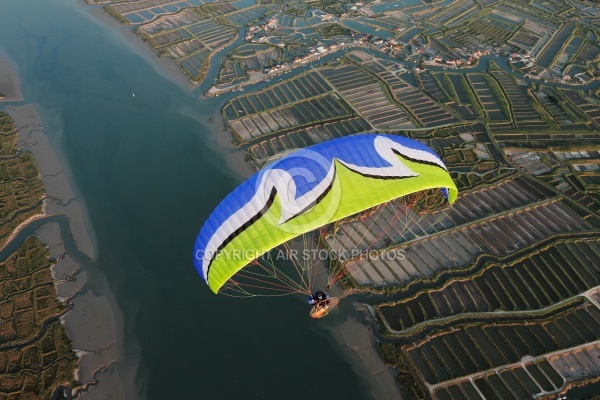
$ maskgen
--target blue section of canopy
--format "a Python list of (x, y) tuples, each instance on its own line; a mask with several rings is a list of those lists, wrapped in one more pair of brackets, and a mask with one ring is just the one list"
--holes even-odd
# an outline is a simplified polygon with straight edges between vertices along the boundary
[(250, 201), (256, 193), (258, 185), (263, 175), (273, 170), (281, 170), (289, 172), (296, 184), (297, 190), (295, 197), (297, 198), (310, 191), (324, 179), (329, 171), (334, 159), (347, 163), (363, 167), (382, 168), (392, 166), (389, 162), (382, 158), (376, 150), (374, 144), (376, 137), (383, 136), (411, 149), (424, 151), (434, 155), (439, 158), (435, 152), (427, 146), (419, 142), (402, 136), (370, 134), (357, 134), (328, 141), (295, 151), (267, 165), (240, 185), (223, 200), (213, 212), (203, 226), (195, 242), (194, 257), (194, 262), (198, 271), (202, 271), (201, 261), (195, 256), (199, 252), (204, 252), (209, 241), (221, 225), (237, 211)]
[[(392, 165), (380, 156), (375, 149), (374, 144), (375, 138), (383, 135), (371, 134), (358, 134), (329, 141), (298, 150), (264, 167), (255, 177), (267, 172), (271, 169), (279, 169), (290, 171), (298, 188), (296, 195), (297, 198), (308, 192), (324, 179), (334, 159), (362, 167), (383, 168)], [(437, 156), (435, 152), (425, 145), (409, 138), (399, 136), (385, 135), (387, 139), (391, 139), (409, 148), (422, 150)], [(306, 173), (293, 173), (295, 169), (313, 172), (315, 179), (311, 182), (307, 182), (304, 178)]]

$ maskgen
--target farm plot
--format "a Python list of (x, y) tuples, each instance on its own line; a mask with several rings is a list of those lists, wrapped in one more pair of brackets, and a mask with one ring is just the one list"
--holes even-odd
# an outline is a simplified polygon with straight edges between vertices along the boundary
[[(497, 168), (502, 163), (494, 164), (491, 162), (481, 162), (481, 164), (475, 164), (475, 168), (479, 165), (483, 166), (482, 170), (486, 171), (484, 176), (474, 170), (474, 168), (469, 167), (454, 167), (449, 171), (454, 182), (456, 183), (460, 193), (477, 187), (496, 180), (496, 179), (505, 178), (512, 175), (512, 172)], [(493, 145), (485, 146), (490, 154), (494, 153), (489, 151), (495, 149)]]
[[(497, 169), (503, 164), (503, 156), (489, 139), (484, 124), (465, 125), (442, 128), (426, 133), (412, 131), (411, 136), (420, 140), (426, 140), (428, 146), (436, 150), (448, 168), (460, 192), (470, 187), (470, 179), (482, 173), (487, 173), (487, 180), (497, 175), (491, 171), (501, 172)], [(485, 180), (479, 179), (480, 184)]]
[[(298, 102), (286, 106), (267, 109), (263, 112), (258, 111), (250, 116), (229, 121), (229, 125), (236, 139), (240, 142), (246, 142), (265, 134), (275, 133), (289, 127), (307, 125), (346, 117), (350, 116), (350, 112), (345, 104), (328, 93), (321, 96)], [(260, 103), (254, 102), (252, 107), (248, 99), (241, 99), (240, 102), (245, 103), (251, 107), (260, 108)]]
[(214, 19), (225, 15), (231, 13), (235, 12), (238, 10), (232, 3), (226, 2), (211, 2), (202, 5), (194, 10), (204, 19)]
[(597, 361), (600, 356), (600, 343), (594, 343), (581, 348), (573, 352), (562, 352), (549, 357), (549, 361), (560, 373), (568, 381), (573, 381), (581, 379), (600, 375), (600, 367)]
[(502, 20), (491, 14), (488, 15), (474, 20), (463, 28), (459, 28), (449, 35), (450, 39), (455, 42), (461, 47), (465, 47), (472, 50), (484, 50), (487, 46), (498, 47), (503, 45), (507, 39), (511, 36), (519, 25), (506, 19)]
[[(494, 264), (485, 268), (474, 277), (453, 281), (440, 289), (419, 294), (415, 297), (392, 304), (379, 305), (378, 312), (393, 330), (406, 330), (426, 321), (444, 317), (457, 316), (469, 312), (487, 312), (496, 310), (513, 311), (537, 310), (581, 293), (600, 284), (600, 241), (596, 239), (578, 240), (557, 241), (544, 247), (535, 253), (503, 265)], [(416, 314), (410, 310), (421, 309), (428, 312)], [(397, 320), (401, 325), (394, 324)]]
[(559, 159), (572, 162), (583, 162), (587, 160), (596, 160), (600, 159), (600, 146), (598, 145), (589, 148), (585, 147), (578, 150), (574, 149), (570, 151), (561, 151), (555, 150), (551, 152)]
[(542, 87), (534, 93), (541, 105), (559, 126), (564, 125), (570, 126), (576, 122), (573, 120), (565, 110), (564, 101), (557, 101), (562, 98), (551, 88), (546, 87)]
[(232, 40), (236, 34), (236, 30), (230, 27), (222, 25), (214, 20), (208, 20), (187, 26), (186, 25), (186, 30), (195, 37), (207, 47), (212, 50), (217, 49)]
[(187, 9), (178, 13), (161, 17), (155, 21), (144, 25), (139, 28), (138, 33), (153, 47), (158, 50), (160, 54), (165, 54), (176, 61), (179, 66), (193, 81), (198, 82), (203, 81), (211, 56), (224, 46), (234, 40), (237, 34), (236, 29), (230, 26), (223, 25), (218, 18), (235, 12), (235, 8), (225, 2), (218, 4), (208, 4), (192, 9)]
[(450, 101), (449, 97), (440, 86), (436, 78), (428, 71), (424, 71), (418, 75), (423, 90), (437, 101), (442, 103), (446, 103)]
[(471, 143), (466, 143), (458, 147), (442, 148), (439, 149), (442, 158), (451, 173), (455, 172), (459, 173), (469, 169), (467, 168), (472, 166), (475, 171), (487, 172), (498, 167), (499, 165), (497, 161), (492, 161), (490, 156), (489, 147), (482, 143), (475, 144)]
[[(199, 82), (204, 79), (212, 53), (210, 50), (198, 46), (197, 51), (192, 54), (188, 54), (185, 56), (180, 58), (177, 62), (181, 69), (195, 82)], [(177, 45), (173, 51), (182, 51), (182, 46)]]
[[(312, 145), (331, 139), (357, 133), (368, 131), (370, 127), (366, 121), (360, 117), (356, 117), (328, 123), (316, 125), (303, 129), (283, 134), (256, 144), (249, 148), (249, 152), (257, 167), (272, 159), (283, 151), (287, 151)], [(267, 114), (262, 116), (267, 119)]]
[[(412, 364), (428, 384), (436, 384), (477, 372), (512, 364), (527, 355), (535, 357), (554, 351), (597, 340), (600, 336), (600, 324), (598, 320), (598, 309), (588, 303), (580, 305), (539, 320), (525, 322), (517, 319), (511, 322), (497, 322), (493, 325), (473, 324), (466, 324), (455, 327), (450, 332), (442, 333), (413, 344), (404, 346), (403, 350)], [(525, 365), (526, 374), (514, 370), (517, 381), (521, 382), (530, 394), (539, 393), (539, 386), (530, 384), (526, 377), (545, 376), (536, 364), (529, 363)], [(562, 333), (570, 335), (571, 340), (562, 344), (557, 341), (553, 333), (546, 328), (550, 324), (560, 327)], [(554, 390), (554, 384), (547, 379), (540, 379), (539, 384), (544, 389)], [(553, 375), (558, 384), (559, 379)]]
[(389, 30), (401, 31), (411, 26), (411, 24), (407, 23), (406, 19), (401, 18), (396, 16), (392, 14), (383, 14), (377, 18), (378, 20), (386, 23), (390, 26)]
[(540, 66), (544, 68), (550, 68), (558, 54), (567, 40), (572, 34), (575, 30), (576, 26), (572, 24), (565, 24), (557, 33), (551, 41), (547, 45), (544, 51), (538, 56), (536, 63)]
[(535, 0), (529, 5), (543, 11), (545, 13), (551, 14), (555, 14), (560, 13), (564, 11), (568, 8), (568, 5), (564, 4), (541, 0)]
[(582, 96), (580, 92), (576, 90), (571, 89), (559, 88), (558, 91), (591, 120), (598, 130), (600, 127), (600, 109), (597, 104), (593, 103)]
[(483, 394), (486, 399), (526, 399), (532, 396), (545, 394), (557, 391), (564, 386), (564, 379), (548, 362), (543, 359), (541, 361), (524, 364), (516, 363), (504, 368), (497, 368), (492, 372), (472, 375), (470, 380), (462, 379), (453, 380), (451, 384), (440, 384), (431, 389), (436, 399), (460, 400), (481, 399), (479, 393)]
[(245, 43), (227, 53), (222, 63), (220, 68), (217, 87), (231, 88), (235, 84), (249, 80), (248, 72), (260, 70), (271, 65), (281, 59), (283, 52), (279, 47), (267, 44)]
[(331, 84), (352, 106), (372, 126), (377, 129), (406, 129), (414, 126), (405, 113), (400, 107), (393, 102), (389, 100), (381, 85), (373, 76), (360, 70), (351, 64), (336, 68), (322, 68), (319, 71)]
[(258, 21), (265, 18), (271, 11), (275, 10), (279, 7), (271, 5), (272, 6), (261, 6), (249, 7), (239, 11), (228, 14), (222, 19), (239, 28), (244, 27), (248, 25), (253, 22)]
[(419, 27), (413, 27), (402, 32), (398, 38), (396, 39), (403, 43), (408, 43), (416, 37), (420, 35), (424, 30), (423, 28)]
[[(0, 335), (3, 345), (1, 354), (2, 366), (0, 377), (3, 383), (3, 396), (26, 399), (50, 399), (55, 388), (64, 382), (72, 381), (73, 373), (77, 370), (78, 360), (71, 348), (72, 345), (60, 321), (60, 316), (64, 314), (66, 307), (57, 297), (57, 282), (51, 272), (50, 254), (44, 244), (34, 236), (30, 236), (0, 263), (0, 279), (3, 297), (0, 306), (2, 317)], [(63, 280), (63, 275), (55, 278)]]
[(227, 83), (231, 85), (235, 84), (244, 80), (248, 77), (247, 76), (240, 62), (229, 60), (222, 64), (219, 73), (219, 77), (218, 79), (219, 83)]
[(120, 20), (125, 20), (133, 24), (145, 23), (153, 20), (162, 15), (175, 13), (185, 8), (189, 8), (198, 6), (203, 2), (200, 0), (177, 0), (173, 1), (165, 0), (142, 0), (116, 4), (112, 4), (105, 7), (106, 11)]
[[(196, 82), (203, 80), (211, 57), (220, 48), (234, 40), (237, 33), (234, 28), (223, 25), (212, 19), (203, 19), (203, 15), (211, 12), (213, 8), (206, 10), (204, 6), (200, 8), (162, 17), (153, 23), (142, 26), (138, 31), (150, 44), (162, 54), (166, 54), (177, 62), (181, 69)], [(215, 9), (224, 12), (228, 9), (217, 8)]]
[(435, 101), (425, 94), (391, 72), (386, 70), (377, 74), (385, 83), (396, 100), (411, 113), (421, 126), (428, 127), (432, 127), (451, 124), (459, 121), (439, 103)]
[(463, 119), (472, 119), (477, 118), (481, 115), (481, 111), (476, 99), (463, 74), (438, 73), (434, 74), (436, 81), (443, 92), (449, 96), (449, 100), (455, 102), (453, 103), (446, 104), (446, 106), (454, 111)]
[(149, 44), (160, 52), (164, 51), (163, 48), (167, 46), (186, 41), (192, 39), (191, 35), (183, 28), (178, 28), (178, 29), (162, 33), (160, 33), (149, 38), (147, 40)]
[(503, 156), (489, 138), (484, 125), (479, 123), (470, 125), (460, 125), (438, 129), (426, 133), (420, 132), (411, 132), (411, 137), (424, 141), (440, 155), (448, 169), (460, 193), (467, 190), (512, 174), (513, 173), (499, 168), (504, 165)]
[[(387, 261), (388, 267), (398, 279), (399, 283), (407, 283), (413, 280), (433, 276), (449, 268), (463, 268), (468, 265), (481, 254), (507, 255), (559, 233), (583, 232), (592, 230), (597, 221), (584, 220), (573, 211), (562, 201), (551, 199), (529, 205), (516, 211), (505, 212), (494, 217), (468, 224), (453, 227), (449, 226), (445, 231), (423, 237), (417, 237), (408, 242), (386, 248), (388, 252), (402, 253), (403, 257)], [(364, 273), (373, 267), (373, 260), (358, 258), (346, 261), (346, 269), (358, 285), (373, 285), (381, 287), (398, 284), (383, 277), (389, 271), (382, 270), (381, 274), (368, 275)], [(461, 209), (461, 218), (475, 219), (472, 208)], [(410, 232), (402, 226), (398, 235), (410, 236)], [(394, 222), (392, 213), (386, 217)], [(488, 204), (480, 212), (488, 208)], [(340, 240), (335, 240), (334, 245)]]
[(472, 0), (459, 0), (450, 6), (433, 15), (429, 19), (432, 23), (441, 25), (449, 28), (453, 27), (473, 13), (477, 11), (476, 3)]
[(17, 135), (18, 131), (13, 121), (7, 114), (0, 112), (0, 141), (2, 145), (0, 149), (0, 168), (1, 172), (0, 195), (0, 246), (5, 245), (12, 233), (22, 224), (29, 219), (44, 212), (42, 202), (45, 197), (44, 187), (33, 156), (30, 152), (18, 150)]
[(600, 188), (600, 173), (598, 172), (600, 169), (600, 165), (593, 163), (589, 163), (585, 164), (574, 164), (573, 166), (579, 173), (575, 175), (581, 182), (585, 190), (592, 190)]
[(362, 17), (354, 19), (347, 18), (340, 20), (340, 25), (345, 28), (359, 33), (365, 35), (370, 35), (381, 38), (386, 39), (390, 39), (394, 37), (394, 33), (381, 27), (381, 25), (386, 25), (384, 24), (377, 25), (377, 21)]
[(144, 37), (150, 37), (160, 33), (164, 33), (178, 28), (182, 28), (198, 22), (214, 19), (225, 14), (236, 11), (236, 9), (228, 3), (209, 3), (190, 9), (185, 9), (175, 14), (163, 16), (152, 22), (145, 24), (138, 28), (138, 32)]
[[(231, 100), (224, 108), (225, 117), (236, 139), (240, 142), (247, 142), (265, 134), (270, 134), (297, 127), (341, 119), (345, 119), (351, 116), (350, 106), (334, 93), (330, 85), (316, 72), (313, 71), (270, 87), (261, 92), (242, 95)], [(264, 154), (269, 158), (268, 152)]]
[(290, 28), (300, 27), (304, 27), (308, 26), (308, 22), (306, 18), (291, 15), (283, 13), (279, 13), (273, 17), (277, 19), (277, 25)]
[(535, 49), (537, 45), (540, 41), (544, 34), (538, 34), (534, 31), (522, 27), (510, 38), (508, 42), (514, 46), (530, 53)]
[(428, 145), (436, 150), (445, 148), (460, 147), (467, 143), (492, 143), (486, 132), (485, 126), (481, 123), (473, 123), (471, 124), (457, 125), (450, 127), (440, 128), (429, 131), (416, 131), (411, 133), (412, 137), (415, 138), (428, 141)]
[[(393, 31), (398, 27), (393, 22), (389, 22), (379, 18), (368, 18), (363, 16), (357, 17), (357, 21), (367, 24), (377, 29), (381, 30), (383, 29), (389, 31)], [(383, 38), (386, 36), (384, 35), (377, 35)]]
[[(264, 111), (266, 108), (282, 106), (288, 104), (298, 102), (332, 92), (333, 88), (317, 73), (312, 71), (307, 73), (285, 81), (270, 86), (261, 92), (263, 100), (258, 99), (256, 94), (241, 95), (229, 101), (224, 107), (223, 111), (227, 119), (231, 120)], [(266, 97), (267, 104), (262, 103)]]
[(154, 21), (143, 25), (136, 30), (143, 38), (151, 39), (153, 36), (175, 30), (200, 21), (203, 18), (194, 9), (187, 9), (172, 15), (168, 15), (161, 17)]
[[(542, 187), (521, 177), (516, 177), (501, 182), (491, 187), (462, 194), (449, 210), (433, 213), (422, 221), (411, 214), (411, 211), (396, 202), (386, 203), (369, 216), (340, 223), (336, 232), (325, 237), (328, 247), (340, 254), (351, 254), (355, 250), (367, 251), (387, 248), (395, 252), (399, 243), (412, 242), (410, 246), (401, 246), (406, 258), (399, 260), (388, 260), (377, 267), (384, 271), (391, 269), (398, 279), (388, 282), (379, 279), (379, 273), (369, 277), (364, 274), (364, 268), (374, 268), (370, 260), (360, 259), (348, 261), (347, 268), (361, 285), (370, 285), (372, 280), (379, 281), (381, 286), (408, 282), (413, 279), (431, 275), (444, 268), (465, 267), (480, 253), (506, 254), (547, 237), (553, 232), (591, 229), (589, 225), (563, 206), (561, 202), (549, 202), (535, 203), (551, 195)], [(531, 224), (543, 223), (548, 213), (552, 213), (552, 218), (562, 220), (556, 224), (545, 223), (546, 227), (528, 232)], [(530, 204), (532, 208), (526, 212), (510, 212), (511, 209), (523, 207)], [(488, 235), (498, 235), (495, 239)], [(492, 219), (485, 219), (498, 215)]]
[(472, 73), (466, 74), (466, 75), (488, 119), (492, 122), (509, 120), (507, 116), (500, 104), (501, 100), (497, 98), (489, 83), (487, 81), (483, 75)]
[(572, 66), (572, 59), (574, 58), (574, 54), (579, 51), (579, 47), (583, 39), (579, 37), (574, 37), (571, 41), (558, 56), (551, 66), (551, 70), (563, 73), (568, 66), (570, 72), (578, 73), (580, 71), (576, 67)]
[(429, 35), (428, 40), (431, 47), (436, 53), (438, 55), (444, 59), (449, 60), (458, 56), (450, 49), (454, 48), (448, 46), (449, 43), (448, 38), (435, 38)]
[[(566, 142), (575, 140), (578, 145), (585, 146), (589, 145), (593, 146), (597, 144), (600, 137), (599, 132), (591, 132), (581, 131), (572, 133), (566, 130), (564, 132), (540, 133), (494, 133), (493, 136), (497, 142), (505, 142), (500, 145), (510, 147), (521, 146), (533, 149), (542, 149), (562, 144)], [(579, 124), (573, 126), (583, 127)]]
[(539, 152), (515, 148), (505, 148), (503, 150), (511, 162), (514, 163), (532, 175), (542, 175), (554, 170), (542, 160), (542, 154), (547, 152)]
[(600, 54), (600, 47), (596, 44), (586, 41), (579, 52), (575, 55), (574, 63), (581, 65), (587, 65), (587, 63), (592, 61), (597, 58), (598, 54)]
[(353, 219), (339, 224), (338, 231), (325, 238), (329, 247), (340, 254), (350, 254), (354, 248), (361, 251), (376, 249), (409, 241), (424, 235), (430, 235), (444, 231), (450, 228), (468, 223), (543, 199), (545, 195), (537, 191), (523, 180), (512, 178), (504, 181), (489, 188), (462, 194), (450, 209), (433, 213), (424, 221), (398, 202), (392, 201), (382, 206), (371, 215), (361, 219)]
[(517, 23), (525, 22), (524, 26), (534, 26), (533, 30), (546, 33), (552, 32), (560, 26), (555, 17), (540, 11), (541, 10), (521, 5), (506, 3), (496, 3), (493, 12)]
[(509, 105), (511, 109), (514, 123), (518, 130), (545, 130), (549, 126), (541, 119), (539, 114), (534, 109), (527, 93), (528, 87), (521, 85), (517, 85), (513, 78), (504, 72), (499, 70), (492, 70), (490, 73), (500, 85), (502, 90), (506, 95)]

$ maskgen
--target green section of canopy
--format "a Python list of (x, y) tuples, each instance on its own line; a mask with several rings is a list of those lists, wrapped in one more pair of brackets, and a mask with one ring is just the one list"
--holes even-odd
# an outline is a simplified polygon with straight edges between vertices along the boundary
[(236, 273), (259, 255), (295, 237), (346, 217), (406, 195), (433, 188), (448, 188), (448, 202), (453, 203), (459, 193), (448, 172), (437, 166), (411, 161), (398, 156), (411, 170), (420, 175), (415, 177), (382, 179), (363, 176), (349, 169), (336, 160), (336, 175), (330, 191), (310, 210), (278, 225), (281, 208), (278, 195), (266, 213), (227, 244), (213, 260), (208, 275), (208, 286), (216, 293)]

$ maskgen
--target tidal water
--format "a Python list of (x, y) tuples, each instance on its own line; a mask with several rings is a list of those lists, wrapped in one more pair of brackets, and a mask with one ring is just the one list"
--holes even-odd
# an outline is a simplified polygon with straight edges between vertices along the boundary
[(124, 27), (110, 26), (90, 15), (91, 8), (76, 0), (1, 0), (0, 5), (0, 51), (5, 52), (18, 66), (24, 100), (36, 105), (49, 138), (67, 169), (79, 201), (85, 206), (88, 227), (96, 242), (96, 266), (106, 277), (124, 317), (125, 345), (122, 350), (126, 364), (140, 366), (132, 382), (141, 399), (369, 399), (367, 384), (340, 355), (339, 347), (319, 326), (330, 322), (309, 320), (304, 298), (240, 299), (213, 295), (197, 275), (192, 264), (192, 246), (203, 221), (220, 201), (242, 179), (225, 167), (229, 150), (217, 146), (213, 126), (205, 122), (223, 103), (223, 97), (206, 102), (166, 77), (153, 66), (154, 57), (125, 39)]

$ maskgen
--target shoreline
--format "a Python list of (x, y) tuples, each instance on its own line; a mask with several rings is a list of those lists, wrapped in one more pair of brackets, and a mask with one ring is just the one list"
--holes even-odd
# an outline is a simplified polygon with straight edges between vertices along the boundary
[(134, 32), (136, 25), (124, 25), (105, 11), (103, 5), (90, 5), (83, 0), (77, 0), (76, 4), (79, 8), (80, 12), (101, 25), (111, 28), (112, 33), (119, 35), (127, 41), (130, 45), (136, 49), (137, 54), (145, 58), (149, 61), (149, 65), (156, 70), (159, 74), (175, 83), (182, 88), (191, 92), (198, 88), (200, 85), (193, 82), (179, 67), (176, 62), (169, 58), (165, 57), (160, 57), (149, 44), (143, 41), (141, 37)]
[(213, 122), (214, 139), (218, 148), (223, 149), (226, 164), (228, 169), (237, 176), (243, 180), (247, 179), (257, 171), (252, 166), (246, 159), (246, 152), (233, 144), (233, 138), (231, 132), (225, 127), (225, 123), (220, 108), (211, 115)]
[[(342, 355), (349, 363), (357, 376), (361, 377), (368, 386), (372, 398), (379, 400), (404, 400), (401, 390), (395, 379), (395, 370), (384, 363), (376, 349), (376, 339), (372, 332), (372, 325), (361, 322), (361, 319), (369, 320), (371, 316), (367, 307), (363, 303), (353, 302), (347, 309), (352, 309), (352, 313), (346, 312), (343, 318), (339, 318), (335, 325), (330, 325), (326, 329)], [(346, 296), (346, 301), (350, 300)], [(364, 316), (359, 315), (364, 312)]]
[[(73, 244), (70, 249), (60, 231), (60, 225), (51, 221), (34, 232), (49, 250), (52, 259), (57, 261), (51, 267), (58, 299), (71, 309), (61, 317), (61, 322), (72, 344), (72, 349), (79, 359), (79, 365), (74, 377), (80, 386), (73, 391), (73, 395), (80, 399), (91, 398), (133, 398), (125, 395), (135, 392), (133, 388), (127, 389), (119, 375), (118, 364), (123, 361), (118, 357), (123, 346), (123, 318), (113, 295), (110, 291), (103, 275), (93, 265), (96, 249), (86, 227), (84, 210), (72, 190), (67, 175), (42, 126), (41, 118), (32, 103), (17, 104), (2, 109), (12, 118), (18, 129), (17, 143), (19, 150), (31, 152), (35, 159), (46, 194), (43, 203), (44, 215), (31, 217), (28, 222), (47, 216), (62, 215), (68, 220), (68, 228)], [(19, 233), (16, 229), (10, 238)], [(26, 227), (25, 222), (20, 228)]]
[(20, 223), (11, 233), (8, 237), (6, 241), (0, 248), (0, 252), (4, 251), (11, 243), (22, 231), (24, 229), (30, 224), (36, 221), (44, 218), (48, 216), (45, 211), (45, 197), (42, 201), (42, 213), (33, 215), (26, 220)]

